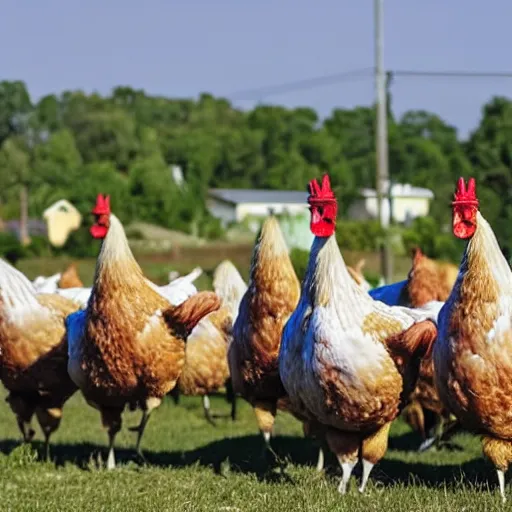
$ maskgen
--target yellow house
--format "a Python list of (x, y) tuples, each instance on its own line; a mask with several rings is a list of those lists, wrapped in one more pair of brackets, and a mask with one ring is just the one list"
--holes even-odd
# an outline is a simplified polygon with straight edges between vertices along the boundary
[[(415, 187), (409, 184), (392, 184), (390, 194), (391, 212), (389, 203), (385, 201), (382, 202), (382, 211), (383, 219), (388, 223), (391, 218), (396, 222), (402, 224), (408, 224), (415, 218), (429, 215), (430, 204), (435, 195), (430, 189)], [(378, 207), (377, 194), (375, 190), (365, 188), (360, 190), (360, 197), (353, 202), (349, 208), (348, 213), (349, 218), (355, 220), (362, 220), (377, 219), (378, 213)]]
[(47, 224), (48, 238), (51, 244), (56, 247), (62, 247), (66, 242), (71, 232), (78, 229), (81, 225), (82, 217), (79, 211), (67, 200), (61, 199), (46, 209), (43, 213), (43, 217)]

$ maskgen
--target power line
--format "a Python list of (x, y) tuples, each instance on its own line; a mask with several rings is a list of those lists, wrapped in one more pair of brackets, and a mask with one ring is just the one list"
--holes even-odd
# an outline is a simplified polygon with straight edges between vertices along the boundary
[(319, 87), (357, 80), (363, 78), (372, 78), (373, 67), (366, 67), (347, 71), (329, 75), (326, 75), (289, 82), (250, 89), (240, 90), (228, 95), (228, 98), (236, 100), (253, 100), (261, 99), (266, 96), (272, 96), (300, 90), (307, 90)]
[[(370, 67), (366, 67), (333, 74), (320, 76), (250, 89), (240, 90), (228, 95), (228, 98), (234, 100), (260, 100), (268, 96), (280, 95), (301, 90), (308, 90), (330, 85), (346, 82), (350, 82), (362, 79), (373, 77), (374, 68)], [(481, 71), (455, 70), (420, 70), (399, 69), (387, 71), (391, 78), (454, 78), (469, 79), (473, 78), (480, 79), (485, 78), (512, 79), (512, 71), (493, 71), (489, 72)]]
[(390, 72), (393, 76), (400, 77), (426, 77), (433, 78), (437, 77), (444, 78), (512, 78), (512, 72), (500, 71), (494, 72), (453, 70), (441, 70), (443, 71), (435, 70), (391, 70)]

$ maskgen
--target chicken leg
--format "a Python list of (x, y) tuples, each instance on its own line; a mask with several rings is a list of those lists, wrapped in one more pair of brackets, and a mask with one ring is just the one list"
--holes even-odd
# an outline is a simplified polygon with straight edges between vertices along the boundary
[(391, 421), (371, 435), (363, 439), (361, 447), (361, 455), (363, 466), (363, 471), (361, 484), (359, 488), (359, 493), (364, 493), (368, 480), (369, 476), (374, 465), (383, 458), (387, 450), (389, 433), (391, 425)]
[(329, 429), (326, 434), (326, 440), (329, 447), (337, 457), (342, 470), (342, 477), (338, 488), (339, 494), (346, 494), (348, 483), (354, 468), (357, 463), (360, 443), (360, 437), (353, 433), (344, 432), (338, 431), (340, 430)]
[(483, 436), (482, 441), (483, 454), (493, 463), (496, 469), (499, 483), (500, 493), (503, 503), (506, 503), (505, 486), (505, 474), (512, 460), (512, 442), (487, 436)]
[(226, 391), (226, 399), (231, 405), (231, 417), (232, 421), (236, 421), (236, 411), (237, 413), (236, 400), (237, 398), (233, 388), (233, 386), (231, 378), (228, 378), (225, 385)]
[(256, 401), (254, 404), (254, 410), (258, 426), (264, 438), (266, 449), (275, 456), (277, 461), (277, 455), (272, 448), (270, 442), (272, 432), (275, 420), (277, 409), (277, 404), (265, 401)]
[(31, 425), (31, 421), (35, 410), (35, 405), (30, 401), (25, 399), (18, 395), (14, 395), (11, 393), (6, 398), (6, 400), (9, 404), (11, 409), (16, 416), (18, 426), (22, 436), (22, 442), (28, 443), (31, 442), (35, 434), (35, 432)]
[(156, 408), (161, 404), (161, 398), (152, 397), (147, 399), (142, 409), (142, 417), (140, 422), (137, 427), (130, 427), (129, 430), (133, 432), (137, 432), (137, 439), (135, 449), (138, 456), (145, 462), (145, 458), (140, 448), (141, 441), (148, 421), (152, 411)]
[(101, 418), (103, 426), (107, 429), (109, 442), (108, 454), (106, 467), (109, 470), (115, 469), (116, 466), (114, 446), (115, 442), (115, 437), (120, 430), (122, 425), (121, 413), (123, 409), (119, 408), (101, 408)]
[(50, 435), (57, 430), (60, 424), (62, 416), (62, 407), (50, 407), (52, 408), (36, 407), (36, 416), (43, 432), (45, 438), (44, 449), (44, 458), (47, 462), (50, 457)]

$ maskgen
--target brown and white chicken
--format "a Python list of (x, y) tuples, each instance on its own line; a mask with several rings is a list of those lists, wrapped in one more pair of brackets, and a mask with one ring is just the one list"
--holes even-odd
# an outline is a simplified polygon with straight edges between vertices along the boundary
[(389, 307), (381, 302), (373, 300), (350, 276), (334, 237), (337, 211), (337, 203), (326, 174), (320, 186), (315, 179), (310, 184), (311, 230), (315, 236), (299, 303), (284, 329), (279, 358), (279, 372), (292, 408), (324, 429), (327, 443), (338, 458), (343, 474), (338, 491), (344, 493), (352, 471), (358, 460), (362, 459), (363, 473), (360, 491), (364, 491), (371, 469), (384, 455), (387, 449), (389, 428), (415, 385), (420, 360), (429, 350), (435, 336), (435, 325), (430, 321), (414, 324), (417, 319), (428, 318), (430, 314), (398, 307)]
[(512, 332), (512, 273), (508, 263), (502, 253), (492, 229), (479, 211), (474, 178), (470, 179), (466, 188), (464, 178), (459, 179), (453, 203), (453, 231), (455, 236), (468, 241), (462, 260), (457, 281), (439, 316), (438, 322), (439, 334), (433, 350), (436, 388), (442, 401), (455, 415), (466, 429), (482, 435), (483, 452), (496, 467), (501, 495), (505, 501), (505, 474), (512, 460)]
[(197, 293), (179, 305), (173, 305), (157, 291), (157, 287), (145, 278), (130, 249), (122, 225), (115, 215), (110, 212), (110, 198), (99, 195), (93, 213), (97, 219), (91, 230), (91, 234), (102, 242), (92, 289), (87, 308), (69, 316), (67, 320), (69, 356), (68, 370), (72, 379), (81, 390), (88, 403), (100, 411), (103, 425), (108, 431), (109, 440), (108, 469), (115, 468), (114, 443), (115, 437), (121, 426), (121, 415), (126, 405), (143, 410), (143, 415), (138, 429), (137, 448), (139, 453), (141, 439), (150, 414), (161, 402), (162, 398), (176, 385), (185, 361), (185, 343), (188, 335), (202, 318), (220, 307), (220, 299), (212, 292)]
[(49, 294), (37, 294), (33, 285), (23, 274), (4, 261), (0, 259), (0, 379), (9, 392), (7, 400), (16, 417), (24, 441), (29, 442), (35, 434), (31, 426), (32, 417), (35, 413), (45, 438), (45, 457), (49, 458), (49, 443), (51, 434), (59, 427), (65, 402), (70, 398), (77, 389), (67, 373), (67, 346), (65, 332), (65, 317), (77, 310), (79, 305), (60, 296)]
[(214, 415), (211, 411), (209, 395), (218, 392), (221, 388), (225, 388), (227, 401), (231, 404), (231, 417), (234, 422), (236, 415), (236, 397), (233, 392), (229, 372), (227, 357), (227, 350), (232, 338), (233, 323), (237, 316), (239, 305), (247, 287), (235, 266), (228, 259), (218, 265), (214, 272), (213, 279), (213, 289), (222, 301), (222, 306), (219, 310), (204, 317), (193, 330), (187, 340), (186, 353), (186, 361), (177, 385), (171, 394), (177, 404), (180, 393), (187, 396), (201, 396), (203, 401), (203, 408), (206, 420), (215, 426)]
[(296, 306), (300, 295), (300, 285), (289, 256), (289, 252), (277, 219), (272, 216), (265, 220), (256, 242), (252, 257), (249, 286), (241, 302), (233, 330), (233, 339), (228, 349), (228, 360), (234, 392), (239, 394), (251, 404), (255, 412), (258, 426), (269, 449), (271, 436), (277, 410), (278, 400), (284, 396), (284, 390), (279, 376), (278, 365), (278, 357), (283, 327)]

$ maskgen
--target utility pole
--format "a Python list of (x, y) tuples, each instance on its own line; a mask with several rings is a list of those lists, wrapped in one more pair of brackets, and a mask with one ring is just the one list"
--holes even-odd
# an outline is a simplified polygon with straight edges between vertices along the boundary
[(388, 164), (387, 108), (387, 78), (384, 68), (384, 37), (383, 0), (374, 0), (375, 71), (376, 104), (377, 116), (376, 122), (377, 126), (376, 133), (376, 184), (378, 217), (380, 224), (384, 229), (385, 234), (383, 244), (381, 248), (381, 270), (387, 284), (391, 283), (393, 278), (392, 259), (392, 254), (389, 237), (390, 207), (389, 197), (390, 187)]

